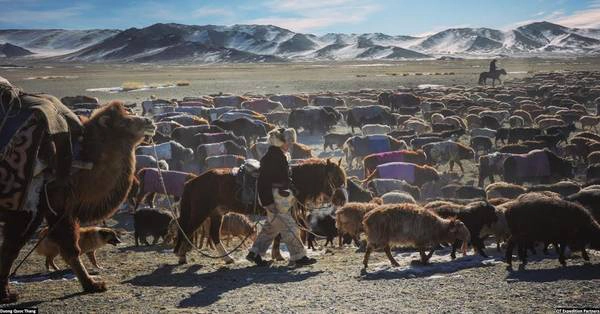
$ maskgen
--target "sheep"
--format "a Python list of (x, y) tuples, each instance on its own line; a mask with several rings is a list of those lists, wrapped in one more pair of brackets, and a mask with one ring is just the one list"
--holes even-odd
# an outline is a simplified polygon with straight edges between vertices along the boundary
[(498, 131), (496, 130), (485, 128), (473, 128), (475, 129), (471, 129), (470, 133), (471, 137), (483, 136), (495, 139)]
[(600, 249), (600, 225), (583, 206), (572, 202), (550, 197), (533, 196), (526, 199), (521, 199), (507, 206), (506, 217), (511, 234), (507, 244), (506, 253), (506, 263), (512, 269), (512, 253), (515, 245), (519, 245), (519, 256), (521, 260), (521, 269), (527, 264), (527, 255), (526, 248), (536, 242), (553, 243), (558, 243), (559, 262), (566, 267), (566, 262), (564, 254), (567, 245), (574, 250), (581, 250), (583, 259), (589, 262), (589, 257), (586, 251), (586, 245), (590, 244), (591, 249)]
[(477, 115), (473, 114), (468, 114), (465, 119), (466, 119), (467, 123), (468, 129), (472, 129), (479, 128), (483, 125), (482, 124), (481, 118)]
[(533, 120), (531, 114), (523, 110), (516, 110), (513, 112), (513, 116), (518, 116), (522, 118), (526, 126), (529, 126), (533, 124)]
[(426, 164), (427, 160), (425, 153), (421, 150), (414, 151), (408, 150), (401, 150), (395, 151), (371, 154), (367, 156), (363, 159), (363, 166), (365, 173), (365, 177), (368, 177), (376, 168), (379, 165), (390, 162), (406, 162), (413, 163), (418, 165), (422, 165)]
[(410, 194), (414, 198), (417, 200), (421, 199), (421, 189), (418, 187), (410, 184), (403, 180), (391, 179), (373, 179), (368, 185), (369, 190), (370, 190), (376, 195), (381, 196), (389, 192), (395, 191), (406, 192)]
[(336, 149), (341, 149), (346, 141), (347, 140), (351, 137), (352, 137), (352, 133), (339, 134), (341, 133), (328, 133), (324, 135), (323, 136), (324, 143), (323, 150), (325, 152), (327, 148), (334, 149), (334, 145), (338, 148)]
[(367, 182), (375, 178), (390, 179), (397, 179), (404, 180), (410, 184), (420, 187), (426, 183), (431, 181), (435, 181), (439, 180), (439, 172), (434, 168), (426, 165), (420, 166), (412, 163), (400, 162), (392, 162), (377, 166), (375, 171), (368, 177), (364, 180)]
[(600, 163), (600, 151), (594, 151), (596, 152), (592, 152), (587, 155), (587, 162), (590, 164), (596, 164)]
[(503, 165), (505, 160), (511, 155), (509, 154), (496, 152), (491, 154), (484, 155), (479, 157), (479, 187), (483, 187), (485, 179), (488, 178), (494, 184), (494, 175), (503, 175), (504, 171)]
[(416, 204), (416, 202), (414, 198), (409, 193), (403, 192), (398, 192), (392, 191), (394, 192), (389, 192), (383, 195), (382, 196), (383, 204), (392, 204), (407, 203)]
[(509, 118), (510, 114), (507, 110), (494, 111), (490, 110), (486, 110), (481, 112), (480, 111), (479, 115), (481, 118), (486, 117), (490, 117), (494, 118), (499, 122), (501, 123), (508, 118)]
[(523, 127), (525, 124), (525, 122), (523, 118), (515, 115), (516, 116), (511, 116), (509, 119), (509, 125), (512, 127)]
[[(493, 235), (496, 241), (496, 248), (499, 253), (500, 249), (500, 243), (507, 240), (510, 236), (510, 230), (509, 230), (505, 215), (506, 208), (502, 204), (498, 204), (495, 208), (495, 212), (497, 219), (493, 224), (489, 226), (485, 226), (481, 229), (480, 236), (482, 239), (489, 235)], [(495, 200), (500, 200), (499, 198)], [(505, 204), (509, 202), (505, 202)]]
[(585, 130), (588, 126), (589, 128), (598, 130), (598, 125), (600, 122), (600, 117), (596, 116), (584, 116), (579, 119), (580, 125), (581, 123), (581, 128)]
[(513, 184), (505, 182), (500, 181), (495, 183), (490, 184), (485, 188), (487, 199), (500, 198), (506, 198), (513, 199), (527, 192), (526, 188), (520, 185)]
[(571, 195), (580, 191), (582, 187), (578, 183), (571, 181), (562, 181), (552, 184), (540, 184), (533, 186), (528, 189), (528, 192), (549, 191), (557, 193), (564, 197)]
[(419, 134), (431, 131), (431, 127), (427, 124), (424, 122), (416, 120), (410, 120), (404, 123), (404, 125), (406, 129), (410, 129), (415, 131), (417, 135), (418, 134)]
[(590, 186), (578, 192), (568, 196), (564, 198), (566, 200), (579, 203), (580, 204), (589, 210), (592, 215), (596, 220), (596, 221), (600, 222), (600, 186)]
[(343, 235), (347, 235), (352, 238), (357, 246), (359, 246), (359, 238), (364, 229), (362, 223), (365, 214), (379, 206), (377, 203), (367, 203), (351, 202), (347, 203), (336, 211), (336, 226), (338, 233), (339, 247), (342, 247), (342, 239)]
[(463, 174), (464, 170), (461, 160), (470, 159), (474, 159), (475, 153), (473, 149), (464, 145), (463, 144), (451, 141), (445, 141), (443, 142), (431, 143), (423, 146), (423, 150), (427, 156), (429, 161), (441, 163), (449, 162), (449, 168), (452, 172), (455, 163), (457, 163)]
[(473, 149), (475, 153), (475, 158), (477, 158), (477, 155), (480, 150), (484, 152), (485, 154), (489, 153), (492, 149), (493, 145), (491, 138), (483, 136), (476, 136), (471, 138), (470, 143), (470, 144)]
[(557, 126), (564, 126), (565, 124), (563, 120), (561, 119), (547, 118), (549, 119), (545, 119), (539, 120), (538, 125), (541, 129), (546, 129), (550, 127)]
[(362, 134), (365, 135), (375, 135), (379, 134), (381, 135), (385, 135), (390, 132), (391, 132), (391, 127), (387, 126), (388, 125), (376, 124), (366, 124), (361, 127)]
[(555, 180), (563, 178), (572, 178), (574, 174), (574, 170), (570, 161), (560, 157), (545, 148), (544, 150), (533, 150), (526, 154), (520, 155), (514, 155), (507, 158), (504, 163), (504, 173), (503, 177), (505, 181), (515, 183), (538, 181), (544, 181)]
[(333, 247), (333, 240), (338, 234), (337, 228), (335, 226), (335, 218), (332, 212), (327, 212), (323, 213), (319, 212), (312, 212), (307, 217), (307, 221), (310, 227), (311, 232), (307, 234), (306, 240), (308, 245), (307, 245), (309, 249), (315, 250), (316, 237), (318, 236), (327, 238), (324, 246), (327, 246), (330, 242)]
[[(234, 237), (242, 240), (246, 240), (246, 238), (255, 242), (257, 234), (256, 225), (248, 219), (248, 217), (242, 214), (230, 212), (224, 215), (222, 219), (221, 227), (220, 232), (220, 236), (227, 239), (226, 244), (229, 245), (229, 240)], [(245, 247), (245, 242), (241, 244)]]
[[(426, 209), (431, 210), (441, 217), (446, 218), (454, 217), (463, 222), (468, 229), (471, 235), (470, 241), (477, 252), (482, 256), (488, 258), (484, 250), (485, 245), (480, 237), (481, 229), (486, 226), (490, 227), (497, 221), (497, 217), (495, 213), (495, 207), (485, 201), (477, 201), (469, 204), (465, 206), (446, 202), (434, 202), (425, 206)], [(455, 253), (459, 243), (454, 243), (451, 255), (453, 259), (456, 257)]]
[[(382, 205), (367, 213), (363, 220), (363, 226), (368, 239), (367, 246), (363, 261), (364, 269), (368, 267), (369, 256), (373, 250), (383, 249), (392, 265), (398, 267), (398, 263), (391, 254), (391, 244), (412, 245), (419, 251), (422, 263), (427, 263), (434, 251), (433, 247), (441, 243), (453, 243), (457, 240), (463, 240), (462, 252), (466, 255), (467, 245), (471, 235), (465, 224), (453, 218), (447, 219), (442, 218), (418, 205), (412, 204), (397, 204), (393, 205)], [(431, 248), (430, 254), (426, 254), (425, 250)]]
[(442, 114), (438, 113), (433, 113), (430, 118), (431, 123), (434, 124), (440, 123), (444, 120), (444, 116)]

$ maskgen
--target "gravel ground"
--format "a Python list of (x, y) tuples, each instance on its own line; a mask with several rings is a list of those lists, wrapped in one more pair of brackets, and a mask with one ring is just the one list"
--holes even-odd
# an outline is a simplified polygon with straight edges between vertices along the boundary
[[(37, 306), (41, 312), (151, 312), (180, 310), (186, 312), (262, 313), (303, 312), (319, 313), (328, 312), (513, 312), (517, 311), (550, 312), (557, 306), (600, 307), (600, 252), (591, 251), (591, 264), (584, 264), (581, 258), (573, 256), (566, 267), (561, 267), (554, 253), (544, 260), (541, 255), (533, 256), (526, 270), (508, 271), (502, 260), (502, 254), (490, 246), (487, 251), (492, 255), (488, 260), (471, 254), (451, 262), (446, 249), (434, 256), (430, 265), (424, 266), (411, 262), (417, 259), (416, 253), (405, 251), (395, 252), (401, 267), (392, 268), (382, 252), (374, 252), (367, 273), (362, 271), (362, 253), (355, 252), (355, 248), (324, 248), (310, 253), (320, 260), (316, 265), (297, 269), (289, 268), (285, 262), (279, 262), (268, 268), (258, 268), (243, 260), (243, 252), (235, 253), (236, 264), (225, 266), (222, 261), (205, 258), (194, 252), (187, 265), (178, 266), (176, 258), (168, 247), (133, 247), (133, 237), (129, 234), (124, 237), (126, 243), (118, 247), (105, 247), (98, 253), (98, 259), (104, 269), (97, 271), (108, 283), (108, 292), (97, 294), (83, 294), (77, 281), (70, 273), (63, 271), (50, 274), (43, 274), (43, 259), (34, 254), (19, 272), (13, 287), (22, 295), (22, 302), (16, 306)], [(116, 217), (120, 222), (131, 220), (127, 215)]]

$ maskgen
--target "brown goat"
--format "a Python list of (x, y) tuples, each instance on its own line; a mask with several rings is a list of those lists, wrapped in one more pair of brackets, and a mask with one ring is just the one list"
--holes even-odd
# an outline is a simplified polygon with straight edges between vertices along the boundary
[[(393, 266), (400, 266), (391, 253), (391, 244), (412, 245), (419, 251), (422, 263), (427, 263), (434, 251), (433, 247), (441, 243), (452, 243), (459, 239), (463, 241), (462, 253), (466, 254), (467, 244), (470, 238), (469, 229), (461, 222), (453, 218), (449, 219), (443, 219), (434, 213), (414, 204), (396, 204), (381, 206), (367, 213), (363, 221), (363, 225), (368, 238), (368, 242), (363, 262), (365, 270), (367, 268), (369, 256), (374, 249), (383, 249)], [(426, 255), (425, 250), (432, 248), (430, 253)]]
[(342, 247), (342, 239), (343, 235), (348, 235), (352, 238), (357, 246), (359, 242), (360, 233), (364, 231), (362, 223), (365, 214), (380, 205), (376, 203), (366, 203), (352, 202), (346, 204), (336, 211), (336, 227), (338, 231), (339, 242), (339, 246)]

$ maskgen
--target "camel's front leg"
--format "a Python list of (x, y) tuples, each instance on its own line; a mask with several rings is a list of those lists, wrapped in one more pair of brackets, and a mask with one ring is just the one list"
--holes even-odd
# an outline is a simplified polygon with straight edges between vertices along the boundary
[(59, 244), (60, 254), (75, 274), (83, 288), (87, 292), (102, 292), (107, 290), (105, 282), (100, 280), (94, 280), (89, 274), (80, 259), (80, 249), (78, 245), (79, 233), (79, 227), (78, 223), (66, 218), (56, 223), (57, 225), (51, 233), (47, 236)]

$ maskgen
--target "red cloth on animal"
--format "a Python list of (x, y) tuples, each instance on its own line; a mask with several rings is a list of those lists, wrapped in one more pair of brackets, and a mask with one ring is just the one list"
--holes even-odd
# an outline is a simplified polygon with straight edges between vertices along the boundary
[(387, 163), (392, 162), (405, 162), (404, 157), (405, 153), (401, 151), (389, 151), (391, 152), (386, 152), (378, 153), (374, 154), (376, 157), (379, 164)]
[(290, 184), (289, 164), (285, 155), (281, 149), (274, 146), (270, 146), (267, 152), (260, 161), (260, 167), (257, 185), (259, 198), (262, 206), (267, 206), (274, 203), (272, 188), (277, 187), (285, 189), (289, 188)]
[[(163, 169), (162, 174), (168, 196), (169, 195), (178, 197), (182, 197), (183, 190), (185, 183), (188, 179), (190, 174), (185, 172), (173, 171), (164, 171)], [(143, 187), (143, 191), (146, 193), (155, 193), (164, 194), (164, 190), (160, 182), (159, 174), (157, 169), (153, 168), (144, 168)]]

